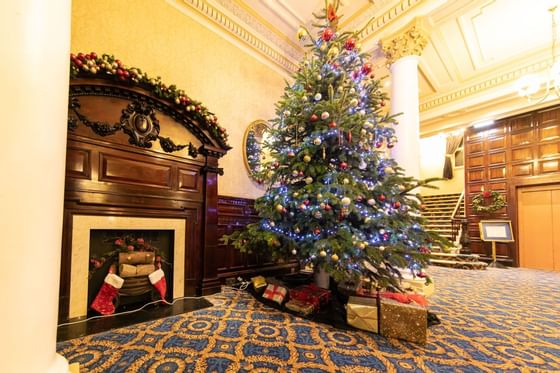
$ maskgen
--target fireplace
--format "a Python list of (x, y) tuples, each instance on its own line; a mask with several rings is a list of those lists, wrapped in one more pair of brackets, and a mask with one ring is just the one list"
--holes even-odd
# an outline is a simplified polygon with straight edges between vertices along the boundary
[(184, 271), (185, 253), (185, 221), (181, 219), (166, 219), (131, 217), (92, 216), (75, 215), (73, 219), (72, 249), (71, 277), (69, 318), (76, 318), (86, 316), (90, 302), (92, 289), (87, 290), (89, 283), (88, 279), (90, 259), (93, 254), (91, 244), (92, 234), (97, 241), (103, 241), (103, 234), (96, 236), (95, 232), (106, 232), (105, 238), (110, 231), (117, 233), (126, 231), (131, 232), (165, 230), (173, 233), (172, 252), (173, 261), (172, 270), (172, 279), (169, 290), (172, 299), (183, 296), (185, 287), (184, 280), (185, 275)]
[[(88, 279), (91, 231), (100, 230), (167, 230), (173, 232), (172, 257), (172, 280), (168, 282), (173, 294), (168, 293), (169, 299), (215, 293), (220, 289), (216, 260), (217, 242), (217, 199), (218, 160), (229, 148), (206, 127), (202, 126), (198, 114), (189, 112), (140, 88), (101, 79), (71, 79), (67, 151), (59, 317), (60, 321), (85, 317), (88, 311)], [(144, 128), (136, 128), (130, 119), (139, 117), (149, 122), (150, 134), (143, 132)]]

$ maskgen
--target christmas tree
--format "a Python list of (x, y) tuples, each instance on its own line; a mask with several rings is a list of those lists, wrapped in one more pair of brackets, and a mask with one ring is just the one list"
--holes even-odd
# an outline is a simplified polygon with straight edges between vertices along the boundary
[(252, 173), (256, 173), (260, 172), (261, 166), (261, 148), (256, 138), (254, 130), (250, 130), (247, 135), (246, 146), (247, 161), (250, 169)]
[(263, 146), (269, 151), (271, 160), (262, 164), (267, 183), (267, 192), (254, 204), (262, 220), (225, 238), (226, 243), (232, 240), (235, 247), (243, 251), (269, 250), (275, 259), (298, 258), (302, 263), (325, 268), (335, 280), (368, 278), (379, 287), (399, 289), (399, 268), (410, 268), (418, 273), (427, 261), (425, 253), (432, 242), (441, 240), (435, 233), (425, 231), (422, 226), (420, 196), (412, 191), (429, 182), (406, 177), (403, 171), (386, 153), (397, 141), (392, 126), (396, 123), (395, 118), (383, 112), (388, 98), (381, 88), (381, 80), (376, 79), (368, 55), (360, 51), (357, 32), (338, 32), (337, 0), (330, 4), (327, 0), (322, 14), (316, 15), (318, 32), (316, 38), (305, 28), (299, 28), (298, 39), (307, 43), (308, 52), (276, 107), (276, 118), (272, 120), (269, 140)]

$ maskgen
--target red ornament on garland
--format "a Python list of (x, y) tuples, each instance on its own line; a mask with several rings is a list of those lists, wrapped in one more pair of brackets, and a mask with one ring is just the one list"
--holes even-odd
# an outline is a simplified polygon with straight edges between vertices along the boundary
[(331, 121), (329, 124), (330, 129), (331, 128), (335, 128), (337, 127), (337, 123), (335, 121)]
[(365, 63), (362, 67), (362, 71), (361, 69), (362, 74), (367, 75), (369, 75), (370, 74), (372, 70), (372, 66), (371, 63)]
[(344, 170), (348, 168), (348, 164), (345, 162), (341, 162), (340, 165), (340, 169)]
[(397, 209), (401, 207), (401, 203), (399, 201), (395, 201), (397, 202), (394, 202), (393, 207)]
[(382, 194), (378, 197), (379, 201), (383, 202), (384, 200), (385, 202), (386, 196), (385, 198), (384, 194)]
[(316, 122), (319, 118), (316, 114), (312, 114), (310, 118), (311, 122)]
[(327, 28), (323, 31), (322, 36), (322, 40), (326, 41), (330, 41), (333, 38), (334, 34), (333, 30), (331, 28)]
[(316, 228), (314, 231), (315, 234), (318, 235), (321, 233), (321, 229), (320, 228)]

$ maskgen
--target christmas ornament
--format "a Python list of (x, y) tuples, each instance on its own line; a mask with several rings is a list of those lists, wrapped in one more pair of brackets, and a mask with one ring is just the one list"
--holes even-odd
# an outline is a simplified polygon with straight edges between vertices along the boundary
[(371, 63), (365, 63), (362, 67), (362, 71), (361, 69), (362, 74), (367, 75), (369, 75), (370, 74), (372, 70), (372, 66)]
[(315, 93), (314, 99), (317, 101), (321, 100), (322, 96), (321, 93), (317, 93), (316, 95)]
[(300, 229), (297, 227), (295, 227), (294, 232), (299, 234), (300, 233)]
[(371, 198), (367, 200), (368, 205), (373, 206), (376, 204), (375, 199)]
[(297, 198), (299, 195), (299, 193), (298, 192), (294, 192), (293, 195), (293, 197)]
[(349, 184), (349, 182), (350, 182), (348, 178), (344, 178), (343, 180), (343, 184)]
[(340, 165), (340, 169), (342, 170), (346, 170), (348, 168), (348, 164), (345, 162), (341, 162)]
[(388, 166), (389, 167), (385, 167), (384, 172), (387, 174), (394, 174), (394, 169), (392, 167)]
[(348, 38), (345, 43), (344, 48), (349, 51), (353, 50), (355, 48), (356, 44), (356, 42), (354, 38)]
[(303, 158), (303, 161), (307, 163), (311, 161), (311, 157), (309, 155), (305, 155)]
[(287, 153), (288, 157), (294, 157), (295, 155), (296, 154), (292, 151), (291, 151)]
[(294, 249), (291, 251), (292, 255), (296, 255), (297, 254), (297, 250), (295, 249)]
[(292, 172), (292, 176), (295, 177), (297, 177), (299, 175), (299, 171), (297, 170), (293, 170)]
[(330, 211), (332, 210), (332, 206), (331, 206), (328, 204), (325, 205), (325, 209), (326, 211)]
[(354, 98), (352, 100), (351, 98), (350, 105), (354, 107), (358, 105), (359, 102), (358, 99)]
[(329, 124), (329, 128), (335, 128), (337, 127), (337, 123), (335, 121), (331, 121)]
[(330, 115), (329, 113), (325, 111), (325, 113), (324, 111), (321, 115), (321, 119), (324, 120), (328, 119)]
[[(317, 115), (316, 114), (312, 114), (310, 118), (311, 123), (312, 122), (316, 122), (319, 119)], [(320, 101), (320, 98), (319, 99)]]
[(335, 262), (339, 260), (339, 258), (337, 254), (336, 253), (332, 255), (331, 254), (331, 259)]
[(351, 203), (351, 199), (349, 197), (345, 197), (341, 199), (341, 202), (343, 206), (349, 206)]
[(328, 46), (326, 42), (323, 42), (320, 47), (320, 49), (323, 53), (324, 52), (327, 50)]
[(383, 246), (379, 246), (379, 250), (382, 251), (386, 250), (385, 249), (385, 247)]
[(307, 31), (302, 27), (301, 26), (298, 30), (296, 35), (298, 40), (301, 41), (305, 40), (305, 39), (307, 35)]
[(318, 144), (319, 146), (322, 142), (320, 138), (316, 138), (313, 140), (313, 144), (318, 146)]
[(320, 256), (322, 257), (326, 257), (327, 254), (325, 250), (321, 250), (319, 253)]
[(319, 228), (315, 228), (314, 231), (315, 234), (318, 235), (321, 233), (321, 229)]
[(492, 213), (501, 209), (505, 207), (506, 205), (505, 199), (503, 195), (498, 192), (494, 191), (484, 191), (478, 194), (473, 197), (472, 202), (472, 209), (475, 214), (483, 214)]
[(383, 202), (384, 201), (385, 201), (386, 198), (384, 194), (382, 194), (378, 197), (379, 201)]
[(282, 212), (284, 208), (281, 204), (277, 204), (279, 205), (276, 205), (276, 209), (278, 212)]
[(334, 58), (340, 53), (339, 49), (335, 46), (334, 46), (330, 48), (327, 54), (327, 58), (329, 59), (333, 59)]
[(317, 211), (314, 213), (314, 217), (318, 219), (320, 219), (322, 217), (322, 213), (319, 211)]
[(322, 36), (322, 40), (326, 41), (330, 41), (334, 35), (334, 31), (330, 28), (327, 28), (323, 31)]
[(360, 250), (364, 250), (366, 246), (363, 242), (359, 242), (357, 245), (357, 246)]
[(309, 176), (310, 177), (305, 178), (305, 180), (304, 180), (306, 184), (311, 184), (313, 182), (313, 178)]
[(323, 197), (324, 196), (320, 193), (319, 194), (318, 193), (316, 197), (318, 198), (316, 199), (322, 199)]
[(289, 110), (285, 110), (283, 114), (286, 118), (287, 117), (290, 116), (291, 112)]
[(401, 207), (401, 203), (399, 201), (395, 201), (397, 202), (394, 202), (393, 207), (397, 209)]

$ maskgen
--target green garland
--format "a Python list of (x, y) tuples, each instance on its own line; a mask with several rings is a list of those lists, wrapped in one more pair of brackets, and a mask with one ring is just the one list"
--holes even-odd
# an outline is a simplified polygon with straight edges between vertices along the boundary
[(70, 78), (87, 77), (91, 77), (95, 76), (141, 86), (147, 89), (153, 94), (158, 97), (166, 100), (182, 108), (191, 115), (222, 145), (228, 149), (232, 148), (227, 144), (228, 135), (227, 130), (218, 124), (218, 118), (199, 102), (187, 96), (184, 90), (179, 89), (174, 85), (167, 86), (161, 82), (161, 77), (153, 78), (149, 77), (147, 73), (138, 68), (125, 66), (120, 60), (111, 55), (103, 54), (100, 58), (95, 52), (87, 53), (70, 54), (71, 63)]
[(503, 195), (495, 191), (489, 192), (483, 192), (478, 194), (473, 197), (472, 202), (472, 206), (473, 212), (479, 214), (485, 214), (492, 213), (501, 209), (506, 206), (505, 199)]

